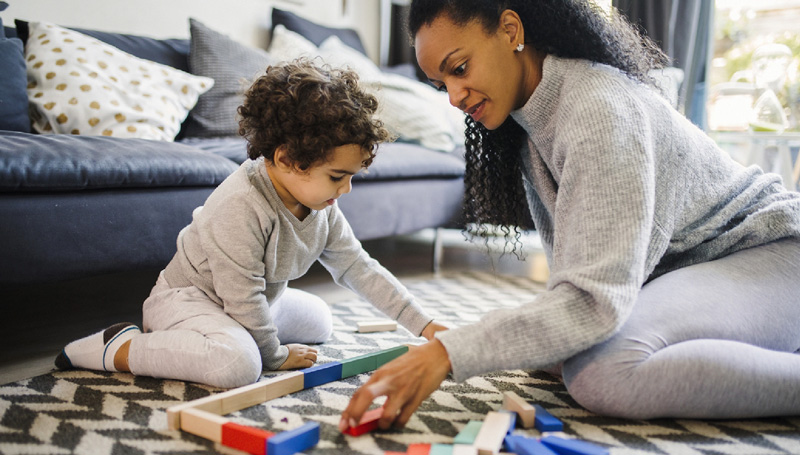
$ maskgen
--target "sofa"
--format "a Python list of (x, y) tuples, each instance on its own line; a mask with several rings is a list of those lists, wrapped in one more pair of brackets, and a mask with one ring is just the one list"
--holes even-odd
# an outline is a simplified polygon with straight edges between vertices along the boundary
[[(40, 27), (54, 25), (20, 21), (0, 28), (0, 65), (7, 74), (0, 79), (0, 285), (9, 286), (50, 283), (111, 273), (156, 269), (166, 265), (174, 253), (177, 233), (191, 221), (191, 214), (225, 178), (246, 159), (246, 142), (236, 134), (235, 108), (241, 97), (242, 81), (275, 61), (292, 57), (292, 43), (286, 32), (302, 37), (305, 50), (320, 49), (333, 38), (333, 61), (350, 52), (364, 53), (355, 31), (317, 25), (289, 12), (273, 10), (273, 38), (269, 49), (254, 49), (235, 42), (194, 20), (189, 39), (160, 39), (82, 29), (51, 28), (69, 37), (67, 43), (88, 37), (115, 49), (102, 47), (109, 56), (119, 50), (142, 60), (142, 72), (151, 62), (180, 71), (196, 88), (196, 102), (178, 100), (188, 112), (168, 125), (148, 125), (146, 119), (125, 125), (121, 120), (99, 133), (85, 133), (76, 126), (61, 132), (55, 130), (92, 113), (90, 108), (52, 116), (47, 105), (58, 109), (60, 101), (36, 104), (52, 95), (43, 87), (76, 57), (64, 46), (64, 58), (55, 60), (58, 70), (42, 74), (35, 73), (50, 64), (32, 51), (44, 52), (50, 40)], [(384, 78), (383, 86), (397, 93), (387, 94), (390, 108), (392, 99), (403, 99), (410, 109), (384, 109), (385, 122), (391, 131), (400, 116), (396, 141), (381, 145), (369, 171), (354, 176), (352, 192), (338, 202), (360, 241), (455, 225), (462, 206), (464, 163), (459, 153), (457, 132), (424, 131), (450, 114), (433, 107), (426, 85), (407, 76), (403, 68), (367, 68), (363, 60), (352, 65), (375, 77)], [(130, 137), (125, 134), (150, 128), (152, 136)], [(148, 114), (150, 110), (135, 104), (133, 113)], [(74, 70), (63, 77), (80, 79), (80, 71)], [(419, 104), (412, 104), (414, 91), (421, 93)], [(133, 96), (124, 88), (119, 96), (126, 99)], [(69, 102), (82, 103), (80, 91)], [(51, 92), (57, 97), (65, 82)], [(88, 124), (103, 122), (90, 116)], [(76, 90), (89, 90), (88, 82)]]

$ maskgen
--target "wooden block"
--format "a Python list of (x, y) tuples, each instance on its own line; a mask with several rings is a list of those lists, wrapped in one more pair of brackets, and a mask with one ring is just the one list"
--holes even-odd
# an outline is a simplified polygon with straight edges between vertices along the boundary
[(366, 333), (384, 331), (393, 331), (397, 330), (397, 325), (396, 321), (390, 320), (383, 320), (379, 321), (362, 321), (357, 323), (357, 331), (360, 333)]
[(167, 409), (167, 418), (168, 428), (176, 430), (181, 428), (180, 415), (182, 410), (193, 408), (221, 415), (233, 412), (298, 391), (303, 390), (303, 373), (299, 371), (294, 371), (249, 385), (212, 395), (171, 407)]
[(477, 450), (474, 446), (470, 445), (462, 444), (453, 444), (453, 455), (477, 455)]
[(222, 404), (216, 394), (173, 406), (167, 409), (167, 419), (168, 429), (173, 430), (178, 430), (181, 428), (180, 417), (181, 411), (191, 408), (199, 409), (216, 414), (222, 415)]
[(536, 439), (520, 436), (512, 435), (508, 435), (505, 440), (506, 449), (518, 455), (558, 455)]
[(475, 440), (474, 445), (478, 450), (478, 455), (491, 455), (499, 453), (504, 439), (507, 434), (511, 419), (511, 415), (506, 412), (496, 412), (492, 411), (487, 414)]
[(548, 436), (541, 439), (541, 443), (560, 455), (608, 455), (609, 451), (606, 448), (583, 441), (561, 438), (554, 436)]
[(550, 431), (563, 431), (563, 423), (558, 419), (551, 415), (549, 412), (539, 405), (533, 405), (536, 411), (534, 427), (541, 432)]
[(375, 409), (365, 412), (361, 419), (356, 427), (349, 427), (343, 432), (352, 436), (358, 436), (373, 431), (378, 428), (378, 422), (383, 412), (383, 406)]
[(320, 425), (316, 422), (309, 422), (295, 429), (282, 432), (271, 437), (267, 441), (267, 455), (290, 455), (298, 452), (302, 452), (314, 446), (319, 442), (320, 434)]
[(272, 437), (274, 433), (259, 429), (230, 422), (226, 422), (222, 427), (222, 434), (221, 443), (225, 446), (244, 451), (254, 455), (266, 455), (267, 451), (267, 440)]
[(194, 408), (188, 408), (181, 411), (180, 423), (182, 431), (188, 432), (215, 442), (222, 442), (222, 426), (228, 422), (228, 419), (212, 413)]
[(343, 360), (341, 361), (342, 367), (342, 379), (364, 373), (374, 371), (377, 367), (377, 361), (378, 353), (371, 353), (360, 356)]
[(224, 415), (262, 403), (266, 400), (266, 388), (267, 386), (265, 382), (257, 382), (252, 384), (245, 386), (229, 390), (218, 395), (218, 397), (221, 401), (221, 414)]
[(304, 386), (304, 374), (300, 371), (292, 371), (263, 381), (265, 388), (266, 396), (264, 401), (268, 401), (296, 392), (303, 390)]
[(377, 353), (377, 360), (376, 369), (383, 365), (396, 358), (408, 352), (409, 347), (405, 345), (401, 345), (385, 350), (381, 351)]
[(535, 423), (536, 409), (529, 403), (514, 392), (510, 391), (506, 391), (503, 395), (504, 396), (503, 403), (503, 409), (516, 412), (523, 427), (524, 428), (533, 428)]
[(482, 421), (469, 421), (453, 440), (453, 444), (458, 444), (471, 445), (474, 443), (477, 436), (483, 423)]
[(406, 454), (409, 455), (429, 455), (431, 446), (431, 444), (412, 444), (408, 446)]
[(342, 366), (341, 362), (336, 361), (316, 366), (301, 370), (304, 376), (304, 383), (303, 388), (305, 389), (340, 380), (342, 377)]
[(428, 455), (453, 455), (453, 445), (447, 444), (432, 444)]

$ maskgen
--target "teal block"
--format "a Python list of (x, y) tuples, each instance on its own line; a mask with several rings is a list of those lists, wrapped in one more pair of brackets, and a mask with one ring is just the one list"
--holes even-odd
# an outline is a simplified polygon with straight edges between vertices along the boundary
[(341, 360), (342, 368), (342, 378), (345, 378), (373, 371), (377, 368), (377, 361), (380, 352), (371, 353), (349, 359)]
[(377, 353), (377, 364), (376, 369), (383, 365), (400, 356), (408, 351), (408, 346), (403, 345), (388, 349)]
[(474, 442), (482, 426), (483, 422), (481, 421), (469, 421), (453, 440), (453, 444), (463, 444), (472, 445)]
[(453, 455), (453, 446), (448, 444), (432, 444), (428, 455)]

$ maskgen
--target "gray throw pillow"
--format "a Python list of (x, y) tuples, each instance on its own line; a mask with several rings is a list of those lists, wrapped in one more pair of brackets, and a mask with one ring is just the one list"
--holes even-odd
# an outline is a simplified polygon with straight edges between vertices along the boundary
[(242, 104), (244, 92), (256, 78), (263, 74), (268, 66), (275, 62), (266, 51), (244, 45), (235, 41), (229, 37), (211, 29), (195, 19), (190, 19), (191, 44), (189, 56), (189, 66), (192, 74), (210, 77), (215, 80), (214, 87), (199, 98), (197, 105), (190, 113), (184, 128), (186, 137), (210, 137), (233, 136), (238, 134), (237, 108)]

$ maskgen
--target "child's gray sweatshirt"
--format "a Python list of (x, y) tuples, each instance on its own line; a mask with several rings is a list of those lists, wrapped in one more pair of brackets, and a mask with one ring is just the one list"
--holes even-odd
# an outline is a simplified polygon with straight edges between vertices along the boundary
[(211, 194), (201, 209), (195, 210), (191, 224), (178, 234), (176, 255), (165, 270), (165, 278), (171, 287), (197, 286), (251, 333), (260, 350), (264, 369), (275, 370), (287, 359), (288, 349), (279, 343), (276, 328), (270, 316), (269, 305), (277, 301), (289, 281), (303, 276), (316, 260), (320, 261), (337, 283), (354, 291), (388, 316), (398, 321), (415, 335), (419, 335), (432, 318), (427, 315), (403, 285), (388, 271), (365, 252), (336, 204), (319, 211), (314, 210), (302, 221), (293, 215), (281, 201), (267, 173), (264, 159), (246, 161)]
[(543, 79), (523, 108), (511, 115), (528, 132), (528, 144), (523, 151), (523, 177), (529, 206), (548, 259), (550, 275), (546, 291), (513, 309), (490, 312), (475, 325), (436, 333), (449, 353), (456, 381), (490, 371), (521, 368), (534, 369), (556, 364), (610, 337), (624, 324), (644, 283), (667, 272), (789, 236), (800, 236), (800, 193), (786, 191), (779, 176), (736, 164), (705, 134), (689, 122), (649, 87), (634, 81), (609, 66), (549, 56), (544, 60)]

